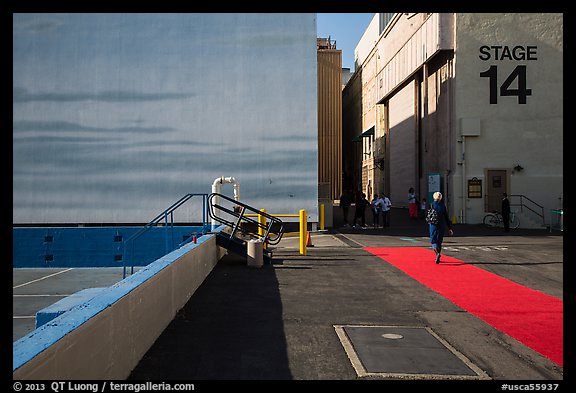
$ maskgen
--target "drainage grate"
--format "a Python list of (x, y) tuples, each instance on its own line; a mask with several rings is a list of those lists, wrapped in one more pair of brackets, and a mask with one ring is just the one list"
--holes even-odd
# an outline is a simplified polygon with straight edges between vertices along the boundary
[(332, 235), (352, 248), (363, 248), (364, 246), (357, 242), (340, 233), (336, 233)]
[(369, 376), (396, 379), (490, 379), (486, 374), (427, 327), (385, 326), (334, 325), (334, 327), (359, 377)]

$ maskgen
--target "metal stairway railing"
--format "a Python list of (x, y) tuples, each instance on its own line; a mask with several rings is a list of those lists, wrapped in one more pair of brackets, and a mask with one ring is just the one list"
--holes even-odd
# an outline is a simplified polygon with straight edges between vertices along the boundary
[[(217, 193), (213, 193), (208, 196), (208, 214), (212, 220), (225, 225), (229, 228), (229, 232), (219, 232), (220, 245), (232, 251), (244, 254), (246, 245), (246, 239), (260, 239), (266, 244), (271, 245), (278, 244), (280, 241), (284, 232), (284, 224), (280, 219), (241, 202), (235, 200), (227, 196)], [(221, 199), (227, 201), (227, 207), (220, 203)], [(270, 257), (270, 251), (265, 249), (265, 253)], [(252, 216), (256, 215), (256, 219), (246, 216), (249, 214)]]
[[(159, 214), (147, 224), (131, 236), (122, 242), (123, 268), (123, 278), (126, 278), (126, 270), (129, 259), (131, 263), (131, 274), (133, 274), (134, 268), (134, 241), (141, 236), (151, 228), (164, 221), (165, 233), (165, 253), (167, 254), (174, 249), (179, 247), (191, 240), (192, 236), (187, 241), (179, 243), (175, 248), (174, 243), (173, 231), (174, 225), (174, 211), (196, 196), (202, 196), (202, 234), (205, 234), (209, 229), (209, 225), (207, 222), (207, 204), (208, 194), (204, 193), (191, 193), (185, 195), (169, 207)], [(128, 246), (131, 241), (131, 253), (129, 258), (127, 254)]]
[(542, 226), (546, 226), (545, 218), (544, 213), (544, 207), (540, 205), (524, 195), (518, 194), (519, 195), (513, 194), (515, 195), (510, 195), (510, 198), (518, 198), (520, 203), (515, 203), (513, 199), (511, 202), (511, 206), (520, 206), (520, 212), (524, 212), (524, 208), (533, 214), (537, 216), (542, 222)]

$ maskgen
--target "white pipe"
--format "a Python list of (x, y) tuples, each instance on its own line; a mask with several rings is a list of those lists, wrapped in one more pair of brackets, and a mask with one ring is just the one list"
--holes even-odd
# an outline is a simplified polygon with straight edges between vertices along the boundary
[[(213, 181), (212, 188), (212, 193), (218, 193), (219, 195), (221, 189), (221, 185), (225, 183), (228, 184), (233, 184), (233, 190), (234, 200), (239, 201), (240, 199), (240, 183), (233, 177), (226, 177), (222, 176), (217, 178)], [(221, 199), (217, 196), (214, 196), (214, 204), (219, 204)], [(213, 228), (217, 226), (218, 224), (216, 220), (213, 218), (211, 223)], [(219, 217), (219, 211), (217, 210), (213, 213)]]

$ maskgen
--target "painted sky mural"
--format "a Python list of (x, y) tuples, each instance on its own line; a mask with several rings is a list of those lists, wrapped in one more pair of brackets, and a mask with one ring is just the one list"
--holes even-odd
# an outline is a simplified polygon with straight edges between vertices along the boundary
[(182, 196), (194, 192), (210, 192), (213, 179), (222, 176), (233, 176), (240, 182), (242, 201), (275, 213), (296, 212), (303, 207), (315, 215), (317, 207), (317, 119), (316, 28), (315, 14), (13, 14), (13, 223), (78, 223), (147, 222)]

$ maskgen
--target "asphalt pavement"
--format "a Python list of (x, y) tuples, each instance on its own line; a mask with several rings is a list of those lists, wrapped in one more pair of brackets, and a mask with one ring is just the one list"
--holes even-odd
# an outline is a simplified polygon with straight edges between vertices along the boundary
[[(223, 258), (131, 373), (130, 380), (385, 380), (562, 381), (570, 365), (569, 350), (564, 350), (565, 362), (563, 367), (456, 305), (446, 298), (364, 249), (368, 247), (429, 247), (427, 227), (423, 220), (410, 220), (406, 209), (394, 209), (390, 228), (343, 228), (338, 208), (334, 208), (334, 229), (312, 233), (312, 245), (306, 255), (300, 255), (298, 238), (286, 236), (273, 250), (274, 263), (260, 268), (249, 268), (244, 261), (232, 255)], [(454, 224), (454, 236), (445, 237), (444, 254), (561, 300), (564, 300), (564, 280), (563, 233), (544, 229), (518, 229), (507, 233), (477, 225)], [(566, 333), (565, 345), (569, 346), (573, 339)]]

